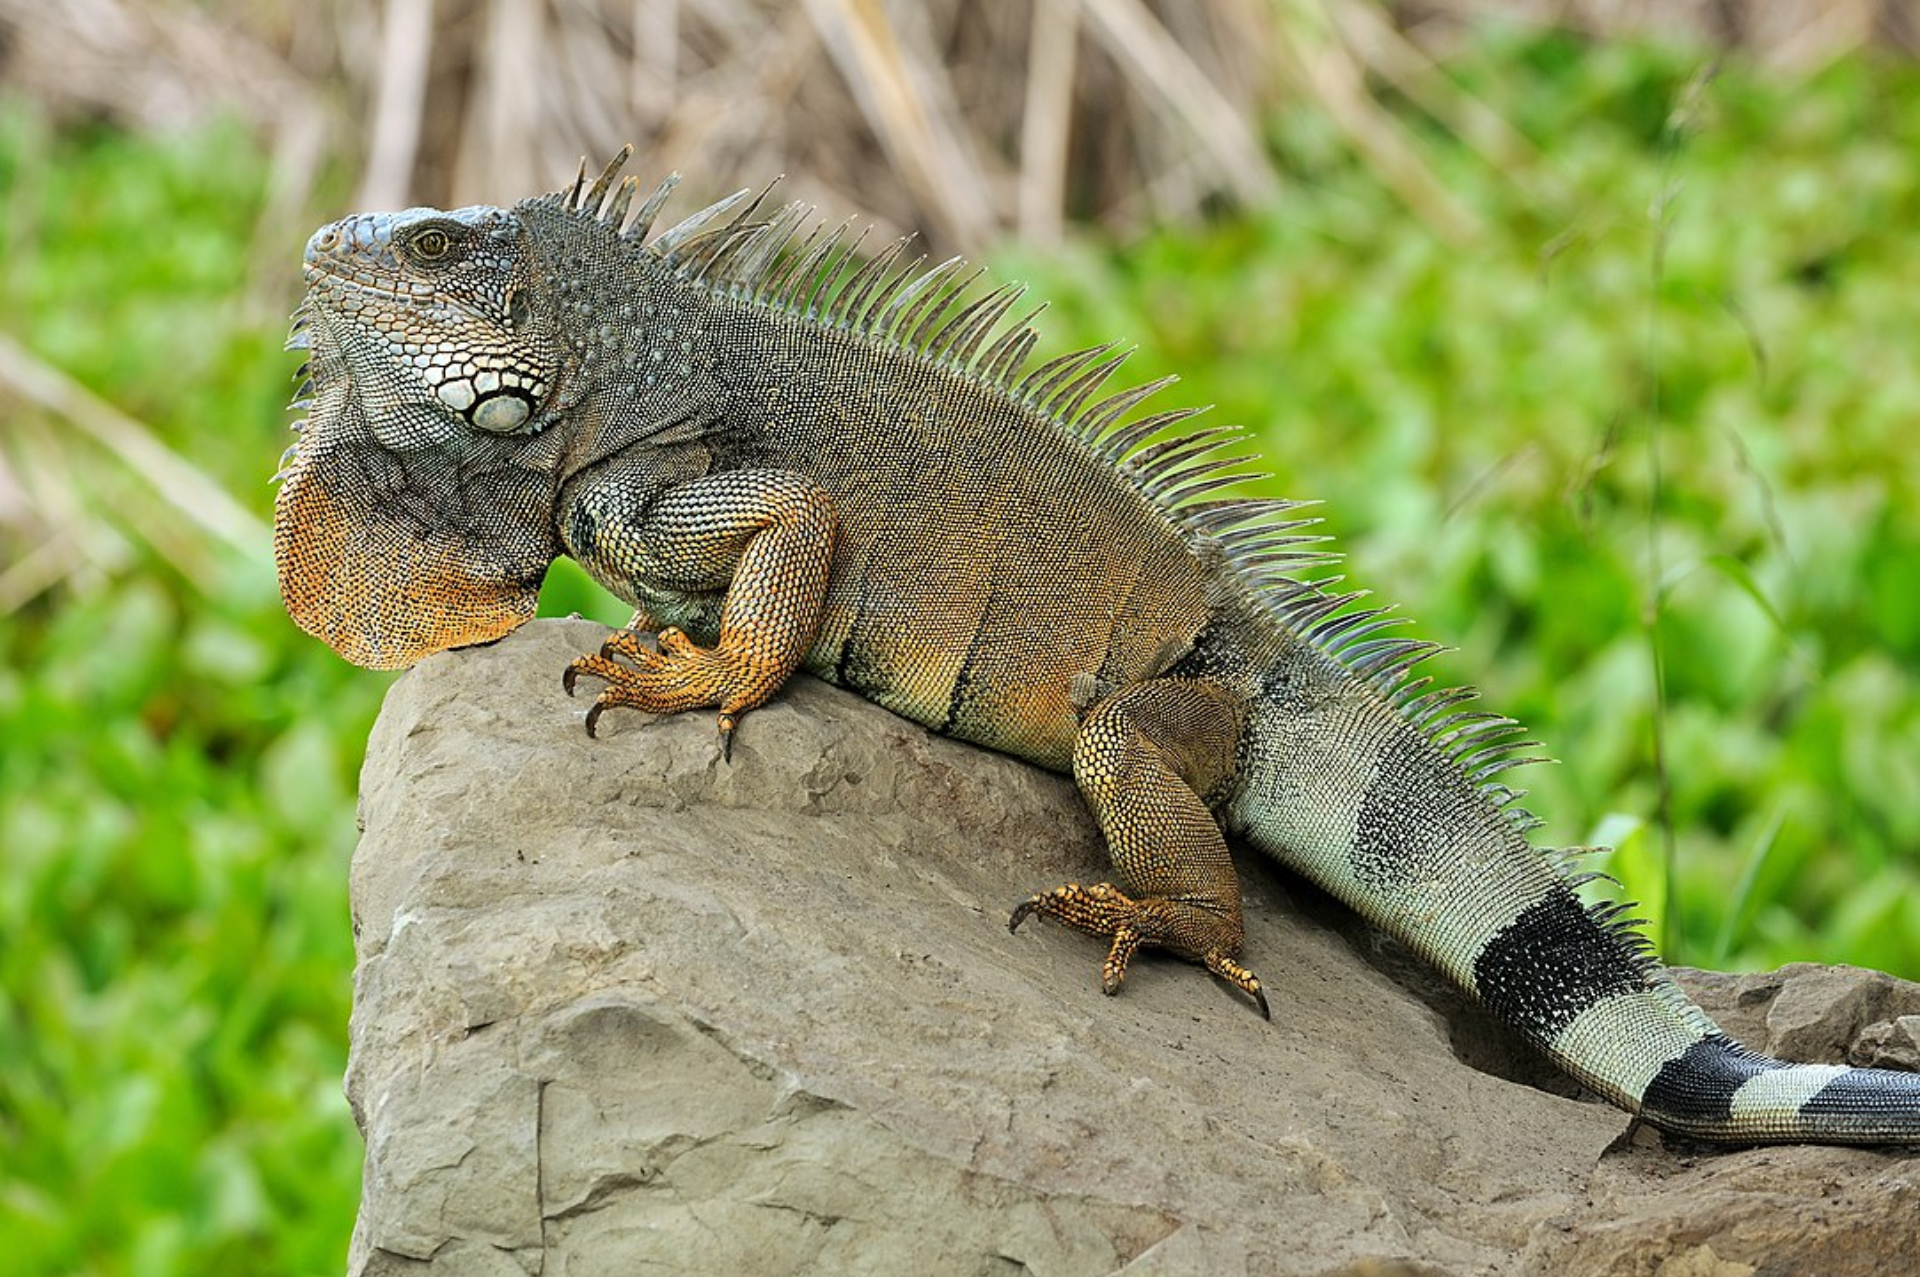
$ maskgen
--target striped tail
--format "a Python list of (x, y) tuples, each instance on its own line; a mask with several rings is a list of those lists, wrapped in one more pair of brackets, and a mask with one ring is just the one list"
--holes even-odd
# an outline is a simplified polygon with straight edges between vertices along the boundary
[(1749, 1050), (1716, 1030), (1662, 1066), (1642, 1096), (1640, 1112), (1660, 1128), (1707, 1139), (1759, 1143), (1798, 1142), (1869, 1144), (1920, 1143), (1920, 1074), (1879, 1069), (1785, 1063)]
[(1517, 793), (1487, 781), (1487, 766), (1464, 765), (1447, 743), (1448, 719), (1430, 725), (1357, 687), (1308, 689), (1325, 667), (1282, 658), (1252, 706), (1240, 783), (1223, 813), (1231, 827), (1260, 849), (1306, 876), (1427, 960), (1591, 1089), (1663, 1129), (1702, 1139), (1733, 1142), (1920, 1143), (1920, 1073), (1782, 1063), (1739, 1046), (1688, 1000), (1615, 905), (1585, 906), (1574, 892), (1577, 882), (1525, 837), (1535, 822), (1512, 805)]
[(1920, 1074), (1832, 1065), (1789, 1064), (1754, 1052), (1731, 1039), (1694, 1006), (1630, 931), (1586, 908), (1565, 884), (1488, 937), (1474, 954), (1464, 987), (1582, 1082), (1661, 1129), (1707, 1140), (1747, 1143), (1805, 1142), (1871, 1144), (1920, 1142)]

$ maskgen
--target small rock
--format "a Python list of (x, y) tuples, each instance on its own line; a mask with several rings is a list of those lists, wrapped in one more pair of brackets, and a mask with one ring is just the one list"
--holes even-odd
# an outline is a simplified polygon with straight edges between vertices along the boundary
[(1858, 1035), (1848, 1053), (1849, 1062), (1859, 1066), (1901, 1069), (1920, 1071), (1920, 1015), (1906, 1014), (1891, 1020), (1878, 1021), (1865, 1027)]

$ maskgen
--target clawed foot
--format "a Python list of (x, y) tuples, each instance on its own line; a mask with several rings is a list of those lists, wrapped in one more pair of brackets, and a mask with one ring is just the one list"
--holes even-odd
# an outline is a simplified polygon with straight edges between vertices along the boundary
[(1102, 965), (1102, 989), (1108, 996), (1119, 993), (1135, 952), (1144, 944), (1162, 946), (1203, 963), (1212, 973), (1252, 998), (1264, 1019), (1272, 1019), (1260, 980), (1231, 956), (1238, 948), (1238, 928), (1196, 905), (1180, 901), (1149, 898), (1136, 902), (1109, 882), (1086, 886), (1072, 884), (1032, 896), (1013, 911), (1008, 927), (1015, 932), (1028, 917), (1039, 914), (1089, 934), (1110, 938), (1110, 949)]
[(717, 721), (723, 758), (730, 761), (732, 737), (747, 703), (737, 690), (743, 682), (751, 682), (723, 652), (698, 646), (677, 627), (667, 627), (649, 644), (645, 635), (628, 627), (614, 631), (596, 654), (578, 657), (563, 671), (563, 689), (572, 697), (578, 679), (582, 674), (605, 680), (607, 684), (586, 713), (585, 724), (588, 736), (596, 736), (599, 717), (609, 707), (628, 707), (660, 715), (703, 706), (720, 705)]

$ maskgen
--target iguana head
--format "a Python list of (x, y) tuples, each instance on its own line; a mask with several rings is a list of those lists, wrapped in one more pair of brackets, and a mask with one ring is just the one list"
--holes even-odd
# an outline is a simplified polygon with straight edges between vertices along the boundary
[(562, 350), (539, 259), (518, 216), (504, 209), (478, 207), (449, 212), (427, 209), (350, 217), (323, 228), (310, 238), (305, 255), (306, 294), (290, 345), (311, 348), (311, 413), (282, 473), (275, 514), (275, 551), (283, 599), (294, 620), (354, 663), (377, 668), (406, 667), (431, 651), (497, 639), (532, 616), (541, 579), (560, 547), (553, 525), (555, 446), (539, 437), (563, 372)]

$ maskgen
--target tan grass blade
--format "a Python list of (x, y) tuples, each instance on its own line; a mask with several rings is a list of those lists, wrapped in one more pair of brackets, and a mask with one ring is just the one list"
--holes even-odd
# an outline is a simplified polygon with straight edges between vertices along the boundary
[(1268, 201), (1279, 190), (1279, 181), (1247, 118), (1222, 97), (1205, 74), (1139, 0), (1084, 0), (1082, 7), (1090, 31), (1131, 72), (1139, 89), (1160, 99), (1186, 125), (1196, 147), (1211, 158), (1218, 177), (1244, 200), (1255, 205)]
[(409, 202), (426, 98), (434, 35), (434, 0), (386, 0), (383, 8), (373, 105), (368, 125), (369, 149), (355, 205), (367, 209), (398, 209)]
[(1020, 141), (1020, 169), (1017, 202), (1017, 221), (1020, 237), (1032, 245), (1050, 245), (1060, 240), (1064, 219), (1079, 19), (1077, 0), (1034, 0), (1027, 60)]
[(900, 167), (910, 189), (945, 235), (964, 249), (976, 251), (991, 239), (996, 221), (985, 199), (986, 182), (937, 86), (941, 76), (937, 64), (910, 55), (889, 17), (874, 0), (804, 0), (822, 42), (852, 90), (868, 124)]
[(162, 442), (149, 427), (120, 411), (56, 368), (39, 359), (4, 333), (0, 333), (0, 391), (14, 394), (80, 430), (146, 484), (164, 502), (204, 532), (247, 556), (259, 555), (270, 533), (265, 523), (233, 499), (222, 486)]
[(1403, 130), (1366, 88), (1363, 67), (1322, 11), (1316, 12), (1304, 5), (1291, 10), (1300, 20), (1280, 24), (1278, 31), (1296, 80), (1309, 92), (1393, 193), (1436, 234), (1455, 244), (1474, 238), (1478, 230), (1477, 220), (1430, 171)]

